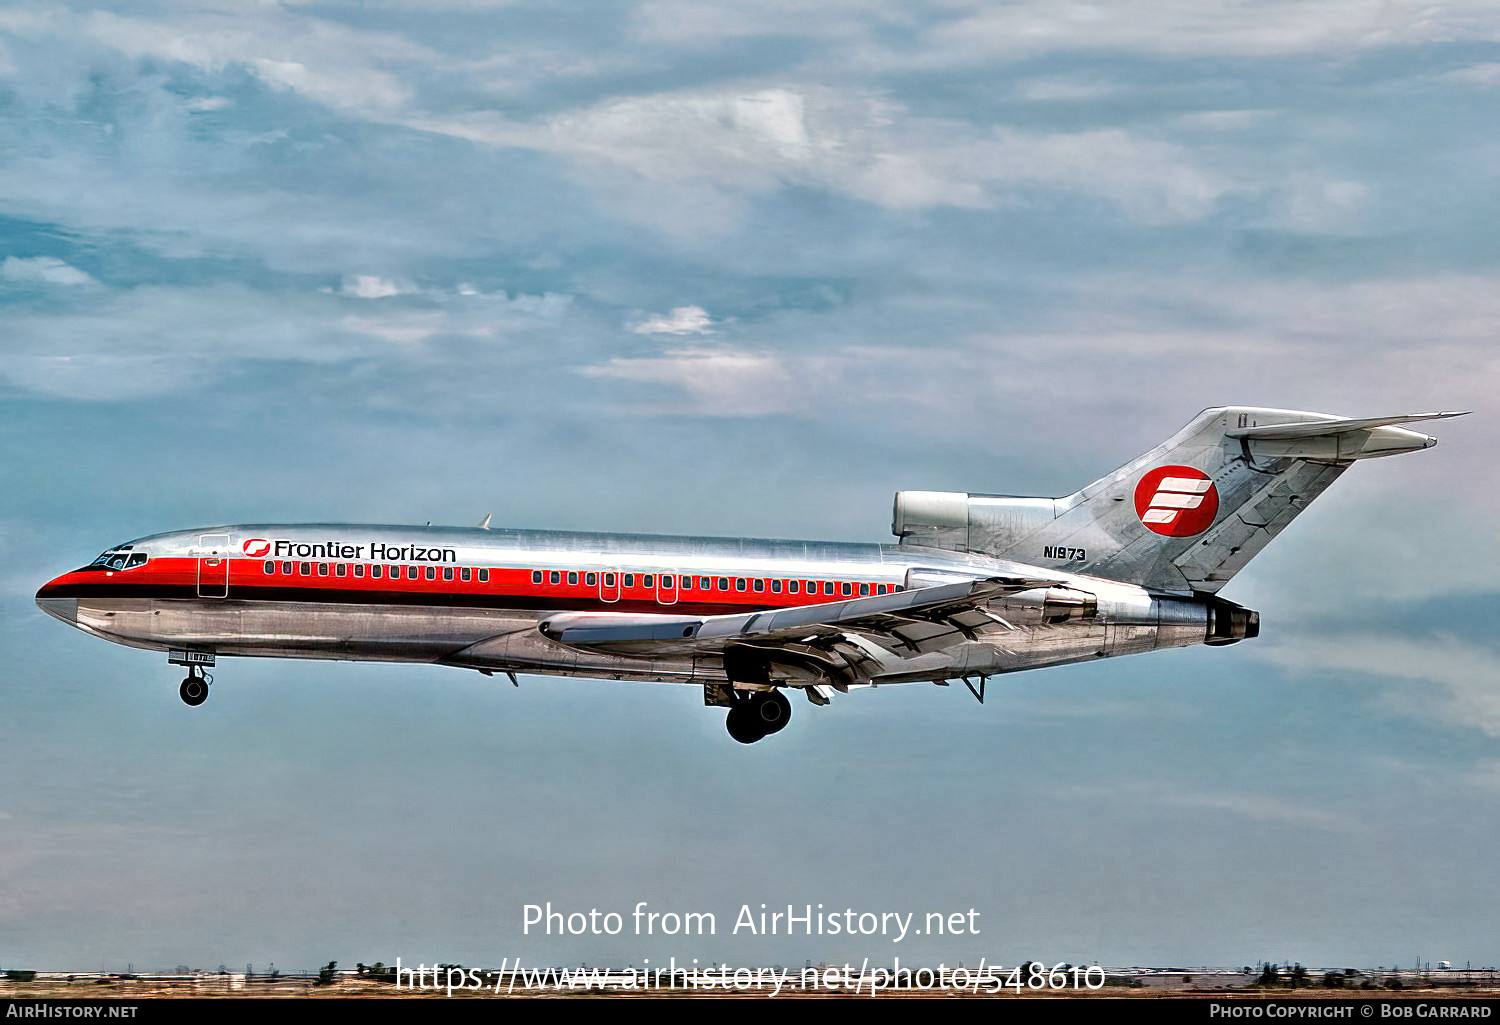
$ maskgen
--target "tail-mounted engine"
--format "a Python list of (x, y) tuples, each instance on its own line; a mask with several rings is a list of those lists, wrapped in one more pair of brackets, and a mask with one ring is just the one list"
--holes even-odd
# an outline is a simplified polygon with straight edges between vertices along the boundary
[(1206, 644), (1217, 646), (1231, 644), (1243, 639), (1256, 637), (1259, 633), (1259, 616), (1257, 612), (1223, 599), (1215, 598), (1208, 601), (1208, 616)]

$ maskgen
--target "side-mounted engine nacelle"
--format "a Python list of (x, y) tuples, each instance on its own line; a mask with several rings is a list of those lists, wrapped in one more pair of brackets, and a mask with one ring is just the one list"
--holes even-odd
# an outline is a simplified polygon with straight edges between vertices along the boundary
[(1156, 648), (1203, 644), (1220, 646), (1259, 636), (1259, 613), (1227, 600), (1215, 597), (1179, 598), (1158, 595), (1152, 600), (1157, 626)]
[(1056, 499), (926, 491), (902, 491), (895, 494), (892, 530), (902, 544), (965, 552), (997, 552), (1009, 549), (1036, 531), (1053, 522), (1056, 516)]
[(1258, 637), (1259, 632), (1259, 613), (1224, 599), (1214, 598), (1209, 601), (1206, 645), (1230, 645), (1242, 639)]

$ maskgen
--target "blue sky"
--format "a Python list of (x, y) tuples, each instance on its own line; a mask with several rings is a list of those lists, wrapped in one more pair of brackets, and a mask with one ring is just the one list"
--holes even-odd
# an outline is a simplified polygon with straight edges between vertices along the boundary
[[(404, 961), (879, 958), (1357, 964), (1500, 960), (1492, 924), (1500, 776), (1494, 451), (1497, 424), (1500, 18), (1489, 3), (821, 3), (534, 5), (455, 3), (7, 4), (0, 11), (0, 634), (7, 655), (0, 758), (0, 966), (93, 967)], [(1125, 461), (1217, 403), (1277, 405), (1358, 415), (1463, 408), (1433, 452), (1358, 466), (1225, 591), (1263, 613), (1264, 635), (1247, 644), (1025, 674), (995, 683), (983, 708), (955, 688), (896, 688), (805, 706), (783, 735), (741, 750), (691, 690), (524, 678), (519, 692), (471, 674), (421, 667), (226, 662), (209, 704), (188, 710), (161, 660), (62, 629), (31, 603), (39, 583), (122, 539), (201, 524), (267, 521), (435, 522), (873, 540), (887, 537), (891, 492), (905, 488), (1062, 495)], [(521, 905), (546, 901), (573, 909), (669, 906), (732, 917), (743, 902), (984, 913), (981, 937), (911, 946), (720, 936), (707, 943), (521, 937)]]

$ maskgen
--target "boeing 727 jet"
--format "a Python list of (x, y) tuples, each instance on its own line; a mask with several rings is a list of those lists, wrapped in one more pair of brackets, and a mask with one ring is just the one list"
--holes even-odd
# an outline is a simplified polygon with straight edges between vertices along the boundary
[(1357, 460), (1430, 448), (1436, 439), (1396, 425), (1463, 415), (1440, 412), (1359, 419), (1270, 408), (1223, 407), (1204, 410), (1173, 438), (1063, 499), (906, 490), (895, 495), (894, 545), (499, 529), (339, 525), (232, 525), (162, 533), (121, 544), (41, 587), (36, 602), (47, 613), (98, 638), (160, 652), (187, 671), (179, 696), (191, 706), (204, 702), (218, 657), (249, 656), (433, 663), (508, 675), (519, 673), (688, 684), (702, 688), (705, 704), (728, 707), (727, 732), (748, 744), (783, 729), (792, 714), (787, 694), (799, 690), (816, 706), (853, 687), (962, 680), (983, 701), (985, 680), (995, 674), (1189, 645), (1225, 645), (1258, 635), (1258, 614), (1218, 595), (1219, 590), (1303, 509)]

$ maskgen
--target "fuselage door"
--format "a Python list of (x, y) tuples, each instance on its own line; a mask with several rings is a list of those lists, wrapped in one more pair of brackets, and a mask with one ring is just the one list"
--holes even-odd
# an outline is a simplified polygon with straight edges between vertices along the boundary
[(678, 598), (678, 577), (670, 573), (657, 575), (657, 601), (662, 604), (675, 604)]
[(607, 568), (599, 573), (600, 587), (599, 595), (602, 602), (615, 602), (619, 600), (620, 594), (620, 572), (614, 568)]
[(200, 598), (227, 598), (229, 557), (229, 536), (225, 534), (206, 534), (200, 536), (197, 548), (197, 593)]

